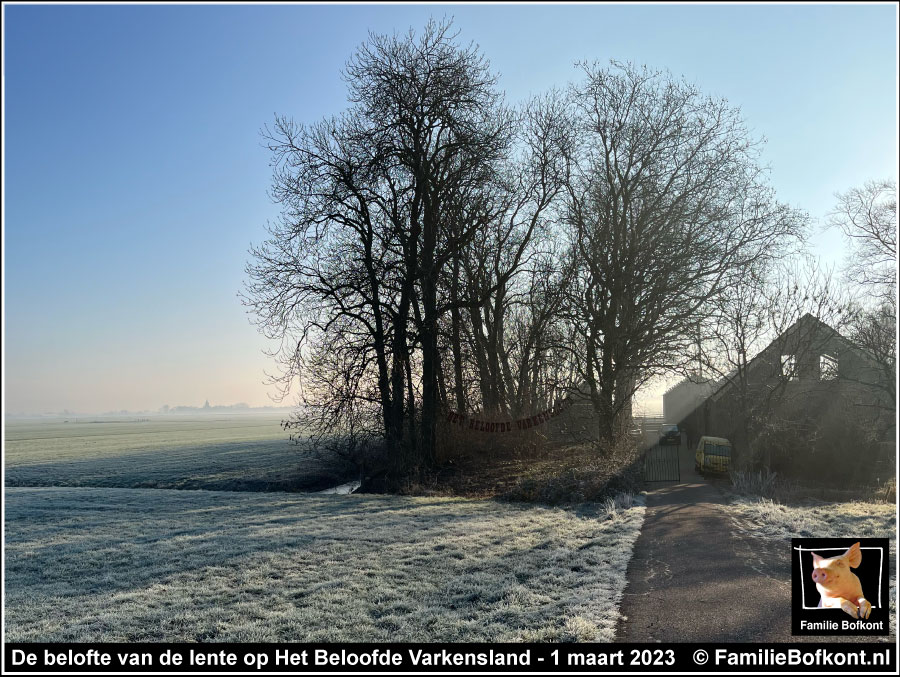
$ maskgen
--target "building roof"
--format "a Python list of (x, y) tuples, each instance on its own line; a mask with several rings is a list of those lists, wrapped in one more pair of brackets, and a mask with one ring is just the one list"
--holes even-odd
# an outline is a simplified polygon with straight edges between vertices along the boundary
[[(773, 346), (795, 332), (807, 330), (803, 333), (818, 335), (823, 334), (826, 340), (838, 339), (847, 346), (854, 347), (847, 339), (834, 329), (810, 313), (806, 313), (748, 361), (746, 366), (747, 370), (755, 363)], [(733, 378), (738, 372), (737, 368), (722, 377), (717, 383), (714, 390), (682, 419), (686, 418), (692, 414), (708, 400), (718, 400), (727, 391), (729, 387), (734, 385)]]

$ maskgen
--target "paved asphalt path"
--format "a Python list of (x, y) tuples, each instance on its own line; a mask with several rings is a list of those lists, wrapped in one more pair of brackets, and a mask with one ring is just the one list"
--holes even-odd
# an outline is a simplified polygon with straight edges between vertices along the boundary
[(727, 501), (725, 493), (693, 471), (693, 454), (682, 445), (680, 451), (681, 483), (650, 484), (645, 521), (629, 566), (616, 641), (629, 642), (729, 642), (859, 641), (866, 638), (830, 637), (791, 637), (790, 542), (763, 542), (735, 532), (731, 519), (721, 508)]

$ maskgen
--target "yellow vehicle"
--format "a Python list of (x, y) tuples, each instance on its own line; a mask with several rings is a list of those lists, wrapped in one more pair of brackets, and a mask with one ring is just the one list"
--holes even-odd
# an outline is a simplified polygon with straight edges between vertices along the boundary
[(709, 436), (702, 436), (699, 441), (695, 454), (695, 470), (701, 474), (710, 473), (727, 473), (730, 468), (732, 445), (727, 439)]

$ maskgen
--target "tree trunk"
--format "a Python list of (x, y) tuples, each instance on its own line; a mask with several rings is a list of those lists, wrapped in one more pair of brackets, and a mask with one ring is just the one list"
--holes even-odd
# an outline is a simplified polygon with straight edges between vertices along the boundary
[(456, 407), (459, 412), (465, 412), (467, 408), (463, 380), (463, 366), (461, 332), (462, 317), (460, 308), (455, 305), (458, 301), (460, 261), (458, 256), (454, 256), (451, 280), (451, 301), (452, 305), (451, 312), (451, 340), (454, 376), (454, 392)]

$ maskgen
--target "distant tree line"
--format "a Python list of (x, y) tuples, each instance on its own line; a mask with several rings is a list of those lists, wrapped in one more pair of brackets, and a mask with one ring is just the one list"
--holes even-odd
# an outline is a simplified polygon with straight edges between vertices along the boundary
[(627, 63), (580, 63), (576, 81), (517, 105), (505, 101), (487, 60), (474, 45), (461, 44), (449, 22), (429, 22), (420, 34), (374, 35), (354, 53), (344, 71), (350, 105), (342, 113), (308, 125), (280, 115), (263, 133), (273, 157), (272, 197), (282, 208), (267, 240), (252, 249), (244, 300), (264, 334), (280, 342), (278, 385), (302, 393), (298, 421), (310, 433), (384, 451), (395, 476), (420, 474), (434, 462), (438, 419), (447, 411), (479, 413), (488, 418), (515, 418), (552, 407), (573, 392), (585, 397), (595, 411), (601, 452), (627, 429), (635, 390), (655, 376), (694, 369), (711, 346), (710, 325), (733, 338), (728, 322), (736, 315), (765, 308), (773, 288), (791, 289), (797, 271), (784, 268), (785, 258), (801, 250), (807, 229), (807, 216), (777, 201), (760, 161), (761, 141), (750, 134), (737, 108), (670, 74)]

